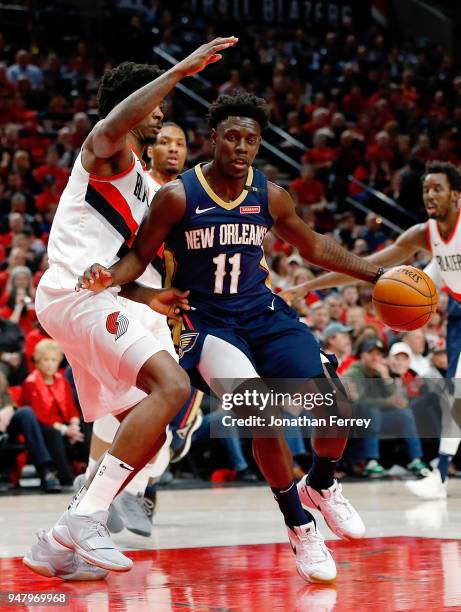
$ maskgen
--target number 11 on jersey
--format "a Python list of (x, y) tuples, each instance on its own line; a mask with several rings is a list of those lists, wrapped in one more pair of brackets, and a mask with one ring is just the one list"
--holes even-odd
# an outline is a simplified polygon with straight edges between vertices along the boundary
[[(221, 253), (221, 254), (213, 258), (213, 263), (216, 263), (214, 293), (223, 294), (223, 289), (224, 279), (227, 273), (226, 270), (226, 265), (227, 253)], [(237, 253), (228, 259), (231, 265), (230, 278), (230, 288), (229, 293), (234, 294), (238, 293), (238, 282), (240, 274), (240, 266), (241, 254)]]

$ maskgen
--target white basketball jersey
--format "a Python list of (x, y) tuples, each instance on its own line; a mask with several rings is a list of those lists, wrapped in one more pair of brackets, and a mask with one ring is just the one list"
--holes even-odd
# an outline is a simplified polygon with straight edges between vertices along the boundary
[[(141, 283), (149, 287), (158, 289), (162, 287), (162, 281), (161, 274), (156, 270), (152, 264), (149, 264), (144, 272), (137, 280)], [(145, 171), (145, 177), (147, 180), (147, 184), (149, 192), (149, 202), (151, 202), (155, 194), (160, 188), (161, 186), (150, 173), (149, 171)]]
[(51, 267), (56, 264), (69, 274), (62, 274), (62, 280), (66, 286), (73, 287), (77, 278), (90, 265), (97, 262), (106, 267), (113, 265), (119, 258), (119, 252), (122, 248), (131, 246), (141, 223), (147, 213), (150, 202), (145, 170), (141, 161), (133, 149), (133, 159), (129, 168), (120, 174), (109, 177), (97, 176), (86, 171), (82, 164), (80, 153), (75, 162), (67, 186), (62, 194), (50, 234), (48, 245), (48, 254)]
[(457, 301), (461, 303), (461, 221), (460, 223), (461, 211), (455, 226), (451, 234), (447, 240), (444, 240), (440, 234), (436, 219), (429, 219), (426, 224), (428, 243), (432, 253), (441, 277), (449, 292)]

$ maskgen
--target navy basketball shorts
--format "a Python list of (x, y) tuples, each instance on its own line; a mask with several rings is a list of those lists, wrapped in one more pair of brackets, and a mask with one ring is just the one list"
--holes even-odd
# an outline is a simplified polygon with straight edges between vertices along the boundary
[[(302, 379), (324, 377), (319, 345), (315, 337), (305, 324), (299, 321), (297, 312), (286, 304), (279, 296), (269, 294), (268, 305), (259, 306), (255, 309), (233, 314), (220, 314), (202, 309), (188, 311), (184, 316), (181, 332), (175, 340), (178, 347), (180, 364), (194, 379), (193, 372), (200, 360), (200, 355), (207, 335), (215, 336), (231, 344), (243, 352), (254, 366), (259, 376), (266, 378), (295, 378)], [(225, 368), (223, 368), (223, 379), (225, 376)]]

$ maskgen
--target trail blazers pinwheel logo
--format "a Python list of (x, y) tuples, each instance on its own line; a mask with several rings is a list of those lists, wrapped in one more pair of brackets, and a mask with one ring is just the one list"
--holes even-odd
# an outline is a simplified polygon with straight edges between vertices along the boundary
[(126, 317), (118, 311), (110, 314), (107, 318), (106, 323), (106, 327), (107, 331), (115, 336), (115, 341), (117, 341), (122, 335), (126, 333), (129, 325), (129, 321), (127, 317)]

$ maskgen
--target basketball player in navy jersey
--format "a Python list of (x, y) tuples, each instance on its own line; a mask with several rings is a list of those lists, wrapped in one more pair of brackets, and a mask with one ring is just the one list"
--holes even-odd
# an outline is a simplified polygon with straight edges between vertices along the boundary
[[(401, 234), (393, 244), (365, 259), (382, 266), (392, 266), (404, 263), (420, 249), (432, 253), (433, 258), (425, 270), (438, 286), (446, 286), (449, 293), (447, 337), (448, 368), (446, 374), (447, 379), (455, 379), (455, 398), (453, 408), (453, 416), (461, 428), (461, 394), (457, 380), (461, 377), (461, 230), (459, 203), (461, 192), (461, 175), (452, 163), (434, 161), (427, 164), (423, 178), (423, 198), (429, 220), (411, 227)], [(405, 484), (408, 490), (419, 497), (427, 500), (447, 498), (448, 470), (452, 458), (457, 452), (461, 439), (461, 432), (455, 421), (448, 415), (442, 415), (442, 428), (437, 468), (424, 478), (416, 481), (407, 481)], [(353, 280), (349, 277), (332, 273), (328, 273), (289, 289), (286, 294), (301, 296), (310, 291), (348, 284)]]
[[(347, 274), (368, 282), (376, 282), (382, 272), (379, 267), (348, 252), (331, 239), (314, 232), (297, 216), (292, 199), (284, 189), (267, 181), (265, 175), (251, 166), (260, 146), (262, 131), (268, 123), (268, 107), (263, 100), (247, 94), (219, 97), (210, 107), (211, 140), (214, 150), (213, 160), (190, 170), (159, 190), (131, 251), (109, 270), (98, 264), (89, 267), (78, 281), (77, 287), (100, 291), (107, 287), (132, 281), (141, 274), (161, 244), (165, 242), (166, 287), (173, 282), (178, 288), (190, 290), (189, 302), (192, 308), (183, 318), (184, 326), (179, 343), (180, 364), (193, 375), (196, 371), (218, 395), (222, 394), (218, 379), (246, 379), (249, 388), (258, 383), (259, 377), (320, 379), (324, 376), (319, 347), (313, 335), (281, 298), (271, 292), (262, 247), (266, 232), (272, 228), (283, 238), (298, 248), (303, 257), (318, 266)], [(314, 438), (312, 444), (315, 452), (308, 483), (300, 492), (301, 500), (292, 477), (290, 453), (283, 436), (253, 439), (254, 455), (277, 500), (284, 517), (300, 575), (310, 582), (330, 582), (336, 578), (336, 567), (311, 514), (302, 507), (319, 507), (333, 531), (340, 537), (356, 540), (364, 535), (364, 526), (356, 511), (341, 493), (341, 486), (334, 479), (335, 466), (342, 454), (347, 438)]]

